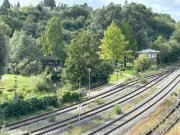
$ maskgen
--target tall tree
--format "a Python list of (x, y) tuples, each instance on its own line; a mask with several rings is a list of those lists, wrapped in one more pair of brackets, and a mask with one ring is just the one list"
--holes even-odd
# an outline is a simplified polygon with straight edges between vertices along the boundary
[(76, 33), (69, 46), (67, 46), (67, 58), (65, 64), (67, 71), (67, 76), (69, 80), (73, 83), (76, 83), (77, 87), (78, 86), (87, 82), (88, 82), (88, 68), (91, 68), (92, 72), (95, 72), (95, 65), (97, 64), (98, 58), (97, 50), (98, 48), (95, 42), (95, 40), (92, 36), (92, 35), (89, 31), (81, 30), (80, 32)]
[(18, 10), (21, 6), (20, 5), (20, 2), (18, 0), (17, 6)]
[(3, 5), (2, 3), (2, 7), (7, 8), (5, 9), (10, 9), (10, 5), (9, 0), (4, 0)]
[(7, 36), (11, 36), (12, 31), (10, 27), (8, 26), (10, 25), (5, 24), (5, 23), (0, 21), (0, 31), (2, 32)]
[(154, 45), (152, 47), (155, 49), (159, 50), (160, 52), (158, 60), (160, 63), (167, 63), (169, 60), (169, 56), (172, 50), (171, 46), (169, 45), (167, 40), (161, 36), (158, 36), (156, 40), (154, 41)]
[(22, 60), (24, 59), (28, 59), (28, 60), (32, 61), (36, 59), (37, 59), (38, 56), (40, 56), (40, 47), (37, 43), (35, 39), (31, 36), (25, 35), (27, 34), (23, 31), (15, 31), (12, 38), (11, 37), (9, 45), (10, 50), (10, 54), (11, 62), (18, 63)]
[(178, 60), (179, 57), (180, 59), (180, 22), (177, 22), (175, 26), (175, 30), (172, 35), (168, 43), (169, 45), (170, 47), (171, 45), (172, 51), (169, 57), (170, 57), (170, 61), (174, 61), (173, 62)]
[(42, 46), (42, 51), (44, 55), (49, 56), (53, 56), (57, 57), (61, 60), (62, 64), (64, 63), (66, 56), (64, 49), (65, 44), (64, 41), (64, 37), (62, 29), (62, 25), (58, 17), (52, 17), (48, 22), (46, 28), (45, 27), (45, 32), (41, 35), (40, 39)]
[(132, 60), (132, 59), (134, 55), (137, 50), (138, 46), (137, 48), (137, 42), (134, 36), (134, 34), (132, 28), (125, 20), (124, 18), (123, 21), (121, 23), (120, 27), (122, 32), (125, 37), (125, 38), (128, 42), (126, 46), (125, 45), (124, 58), (124, 66), (126, 66), (126, 62), (128, 59), (131, 60)]
[(101, 41), (100, 50), (99, 55), (100, 53), (100, 58), (106, 60), (111, 60), (113, 68), (115, 66), (115, 62), (120, 61), (118, 60), (122, 60), (123, 53), (125, 46), (128, 43), (125, 40), (124, 36), (121, 31), (117, 26), (114, 21), (111, 24), (104, 33), (104, 37)]
[(3, 73), (3, 69), (5, 65), (6, 57), (6, 43), (5, 38), (1, 31), (0, 32), (0, 78)]
[(55, 6), (56, 8), (56, 5), (55, 0), (44, 0), (44, 6), (50, 7), (52, 10)]

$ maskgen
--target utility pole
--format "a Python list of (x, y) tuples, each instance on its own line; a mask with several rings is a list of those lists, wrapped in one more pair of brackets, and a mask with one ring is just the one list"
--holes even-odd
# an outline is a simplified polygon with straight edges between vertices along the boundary
[(89, 73), (89, 93), (88, 91), (89, 95), (90, 97), (90, 91), (91, 85), (90, 87), (91, 79), (91, 69), (90, 68), (88, 69)]
[(18, 100), (17, 99), (17, 90), (16, 92), (17, 86), (17, 76), (13, 77), (15, 78), (15, 92), (14, 101)]

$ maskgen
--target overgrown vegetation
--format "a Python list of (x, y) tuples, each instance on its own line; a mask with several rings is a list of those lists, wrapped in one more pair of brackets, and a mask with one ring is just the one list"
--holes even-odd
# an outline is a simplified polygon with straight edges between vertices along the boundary
[(7, 102), (1, 105), (0, 107), (2, 110), (2, 116), (9, 117), (14, 117), (14, 116), (18, 117), (22, 115), (25, 115), (30, 114), (37, 111), (42, 110), (44, 110), (51, 106), (56, 107), (58, 106), (58, 101), (56, 96), (47, 96), (49, 97), (38, 98), (40, 99), (36, 98), (32, 98), (28, 100), (19, 100), (15, 102)]
[(113, 108), (112, 114), (113, 113), (114, 115), (118, 115), (122, 113), (122, 112), (118, 104), (116, 104)]

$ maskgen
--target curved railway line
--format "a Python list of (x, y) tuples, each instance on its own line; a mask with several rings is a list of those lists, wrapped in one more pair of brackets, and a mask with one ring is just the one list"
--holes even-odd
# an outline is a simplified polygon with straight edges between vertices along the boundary
[[(17, 129), (17, 128), (31, 124), (45, 119), (49, 118), (49, 116), (53, 113), (55, 113), (55, 115), (59, 115), (76, 109), (78, 104), (82, 103), (82, 107), (83, 106), (89, 105), (87, 104), (93, 101), (98, 98), (105, 98), (112, 95), (117, 93), (125, 89), (126, 88), (127, 88), (136, 84), (138, 84), (138, 80), (137, 80), (124, 84), (120, 84), (111, 88), (107, 89), (107, 91), (105, 91), (81, 102), (64, 108), (58, 109), (52, 112), (45, 113), (41, 115), (36, 116), (22, 120), (18, 122), (13, 123), (5, 126), (9, 130)], [(167, 73), (170, 73), (174, 71), (176, 69), (171, 69), (171, 70), (160, 73), (153, 75), (148, 76), (145, 78), (149, 79), (149, 78), (161, 76)]]
[[(98, 134), (105, 135), (110, 134), (117, 130), (121, 127), (138, 117), (142, 114), (147, 111), (154, 106), (164, 98), (179, 84), (180, 80), (180, 75), (176, 75), (178, 76), (175, 78), (161, 90), (157, 93), (148, 99), (149, 100), (141, 101), (143, 102), (131, 110), (127, 111), (124, 115), (122, 115), (118, 118), (99, 128), (95, 130), (90, 133), (87, 134), (89, 135), (93, 135), (95, 134), (100, 135)], [(116, 126), (112, 128), (110, 129), (106, 129), (111, 126), (114, 125)], [(123, 121), (120, 120), (124, 119), (123, 120)], [(116, 122), (116, 125), (115, 124)]]
[[(158, 77), (154, 80), (151, 81), (147, 84), (143, 86), (124, 96), (120, 98), (103, 105), (100, 106), (96, 108), (89, 111), (85, 112), (81, 114), (81, 120), (83, 119), (90, 118), (90, 117), (95, 115), (106, 110), (111, 108), (116, 104), (124, 103), (129, 100), (137, 96), (148, 89), (164, 79), (165, 78), (171, 74), (174, 70), (173, 71), (160, 75), (160, 77)], [(65, 127), (69, 124), (73, 124), (79, 121), (78, 116), (78, 115), (71, 117), (67, 119), (57, 122), (54, 123), (44, 127), (31, 131), (32, 134), (40, 135), (41, 134), (45, 134), (52, 131)], [(25, 133), (22, 135), (28, 134), (30, 133)]]

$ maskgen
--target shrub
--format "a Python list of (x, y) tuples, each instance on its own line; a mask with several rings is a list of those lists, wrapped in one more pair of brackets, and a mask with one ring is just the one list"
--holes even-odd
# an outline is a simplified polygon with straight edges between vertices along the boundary
[(138, 72), (148, 69), (148, 68), (150, 64), (150, 63), (146, 57), (142, 56), (140, 57), (134, 61), (134, 68), (135, 72)]
[(146, 84), (147, 82), (147, 81), (144, 76), (140, 76), (139, 78), (139, 82), (142, 84)]
[(56, 122), (56, 117), (53, 113), (53, 115), (50, 115), (48, 119), (49, 122)]
[(67, 91), (68, 92), (64, 92), (62, 97), (62, 101), (65, 103), (79, 101), (80, 99), (79, 94), (77, 92), (73, 92)]
[(118, 104), (116, 104), (113, 108), (113, 114), (117, 115), (122, 113), (122, 112)]
[(121, 71), (125, 71), (125, 68), (124, 67), (119, 70)]
[(95, 102), (97, 105), (101, 105), (105, 103), (104, 100), (100, 99), (96, 99)]
[(50, 106), (56, 107), (58, 104), (57, 97), (55, 96), (47, 96), (49, 97), (44, 97), (39, 99), (37, 98), (33, 98), (26, 100), (18, 100), (17, 102), (13, 102), (5, 103), (2, 105), (1, 104), (1, 109), (3, 109), (3, 112), (6, 117), (15, 117), (13, 116), (17, 117), (23, 115), (29, 114), (37, 111), (47, 109), (49, 105)]
[(32, 75), (37, 75), (41, 73), (42, 71), (42, 64), (40, 62), (36, 61), (29, 61), (28, 59), (25, 59), (21, 60), (18, 64), (14, 63), (11, 63), (11, 68), (10, 72), (15, 74), (19, 74), (27, 76), (34, 74)]
[(41, 92), (44, 91), (48, 91), (49, 88), (46, 80), (44, 79), (42, 80), (38, 80), (37, 84), (36, 85), (36, 89)]
[(158, 66), (156, 65), (152, 65), (148, 68), (151, 70), (158, 70)]

